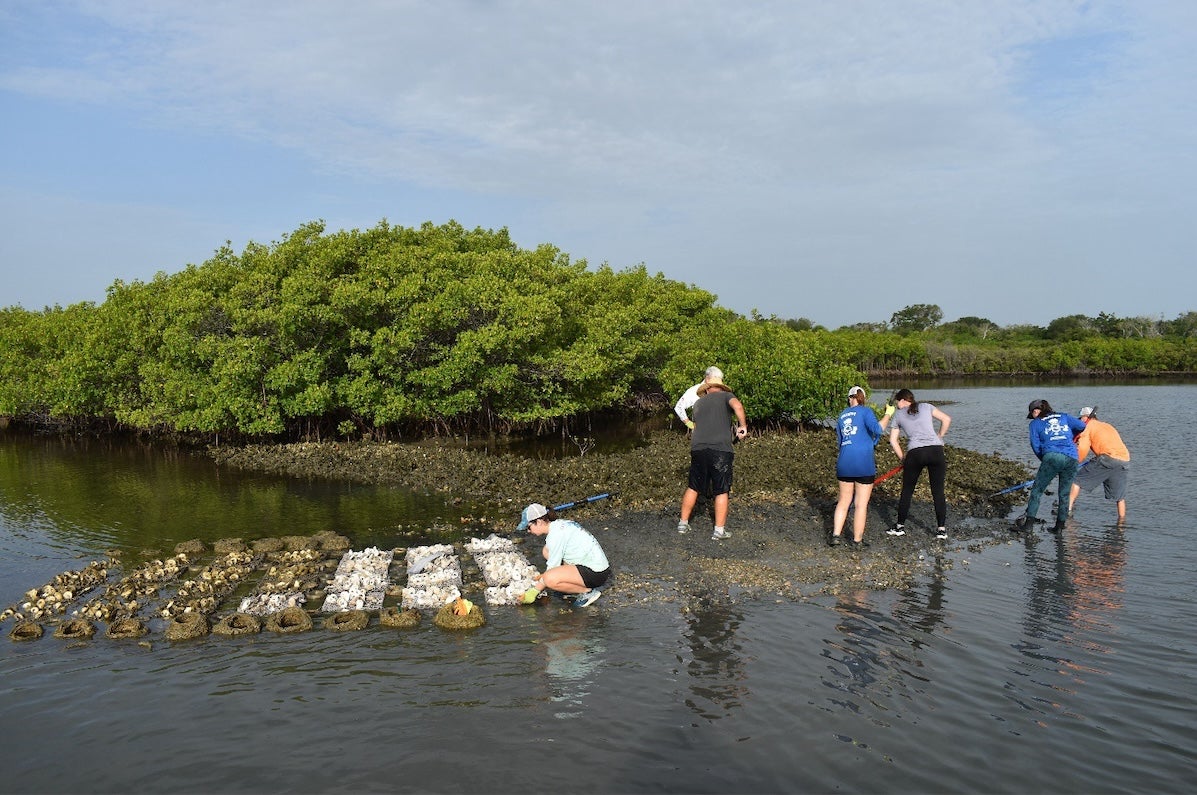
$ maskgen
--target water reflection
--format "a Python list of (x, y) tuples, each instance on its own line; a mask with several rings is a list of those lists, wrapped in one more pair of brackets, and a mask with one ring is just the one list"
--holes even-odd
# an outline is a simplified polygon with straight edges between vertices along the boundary
[[(948, 579), (944, 555), (935, 553), (930, 574), (925, 587), (926, 593), (924, 597), (922, 590), (910, 589), (902, 592), (894, 609), (894, 617), (902, 624), (919, 630), (929, 638), (938, 626), (945, 622), (945, 600)], [(919, 650), (930, 642), (920, 634), (914, 634), (908, 639), (913, 649)]]
[(1030, 533), (1026, 539), (1024, 550), (1024, 559), (1028, 575), (1027, 602), (1023, 622), (1025, 634), (1032, 638), (1055, 640), (1061, 638), (1069, 621), (1071, 598), (1074, 594), (1074, 562), (1069, 553), (1069, 546), (1063, 534), (1044, 537)]
[(1086, 535), (1072, 521), (1062, 534), (1045, 539), (1032, 536), (1027, 539), (1024, 556), (1029, 577), (1023, 630), (1030, 639), (1021, 644), (1020, 652), (1033, 660), (1050, 662), (1060, 672), (1068, 671), (1075, 682), (1085, 672), (1105, 673), (1091, 665), (1081, 666), (1064, 654), (1053, 654), (1050, 647), (1033, 641), (1057, 641), (1067, 646), (1080, 648), (1089, 653), (1112, 654), (1112, 648), (1101, 639), (1115, 628), (1114, 615), (1121, 610), (1125, 568), (1127, 563), (1126, 536), (1118, 525), (1105, 528), (1098, 536)]
[(856, 698), (875, 705), (877, 698), (889, 688), (888, 682), (896, 672), (889, 669), (885, 659), (893, 653), (892, 644), (894, 637), (887, 618), (876, 606), (874, 601), (879, 595), (865, 590), (855, 590), (839, 595), (833, 609), (840, 616), (834, 628), (840, 635), (825, 640), (821, 656), (832, 663), (828, 666), (829, 675), (823, 678), (822, 684), (854, 698), (832, 697), (831, 704), (855, 713), (863, 711)]
[(113, 545), (133, 553), (145, 548), (170, 548), (178, 542), (198, 538), (207, 542), (224, 537), (256, 538), (333, 530), (349, 535), (357, 547), (395, 543), (396, 527), (415, 524), (421, 531), (441, 518), (456, 525), (459, 514), (472, 511), (470, 505), (450, 506), (443, 497), (414, 494), (401, 489), (330, 481), (302, 480), (223, 469), (204, 456), (128, 441), (6, 435), (0, 436), (0, 521), (14, 531), (49, 535), (65, 545), (80, 545), (87, 550), (102, 550)]
[(545, 656), (545, 671), (550, 687), (550, 699), (564, 706), (554, 713), (557, 718), (563, 719), (584, 717), (583, 709), (593, 685), (593, 675), (606, 659), (607, 651), (602, 634), (595, 632), (590, 620), (592, 616), (582, 611), (566, 610), (545, 626), (545, 635), (540, 644)]
[[(1085, 536), (1076, 539), (1076, 556), (1073, 573), (1074, 593), (1067, 615), (1072, 626), (1089, 634), (1096, 630), (1111, 630), (1114, 626), (1113, 616), (1123, 608), (1124, 581), (1127, 562), (1127, 539), (1121, 526), (1112, 524), (1095, 537)], [(1108, 648), (1102, 650), (1108, 653)]]
[(747, 666), (737, 632), (745, 617), (732, 605), (703, 603), (687, 616), (687, 625), (683, 635), (689, 647), (689, 661), (679, 657), (691, 679), (690, 688), (691, 696), (685, 700), (686, 705), (699, 716), (708, 720), (718, 720), (731, 710), (741, 707), (750, 691), (747, 682)]

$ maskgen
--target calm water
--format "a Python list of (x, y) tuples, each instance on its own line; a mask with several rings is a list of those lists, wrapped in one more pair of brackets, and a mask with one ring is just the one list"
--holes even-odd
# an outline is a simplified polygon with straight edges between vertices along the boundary
[[(1029, 461), (1024, 405), (1037, 396), (1073, 413), (1086, 403), (1119, 427), (1134, 456), (1127, 526), (1116, 529), (1113, 505), (1087, 492), (1062, 540), (1045, 534), (978, 552), (951, 552), (955, 565), (903, 592), (865, 592), (801, 604), (746, 603), (681, 614), (676, 605), (579, 611), (491, 609), (484, 629), (467, 635), (444, 633), (429, 622), (410, 634), (386, 630), (207, 640), (172, 645), (153, 635), (153, 649), (102, 638), (74, 646), (49, 636), (26, 645), (0, 640), (4, 791), (72, 792), (522, 791), (550, 788), (589, 791), (1137, 792), (1187, 790), (1197, 765), (1194, 513), (1191, 479), (1197, 386), (921, 389), (915, 392), (953, 415), (952, 443)], [(108, 548), (172, 547), (178, 540), (341, 530), (361, 546), (397, 543), (395, 527), (457, 517), (462, 510), (390, 490), (237, 476), (192, 459), (148, 449), (7, 440), (0, 435), (0, 605)]]

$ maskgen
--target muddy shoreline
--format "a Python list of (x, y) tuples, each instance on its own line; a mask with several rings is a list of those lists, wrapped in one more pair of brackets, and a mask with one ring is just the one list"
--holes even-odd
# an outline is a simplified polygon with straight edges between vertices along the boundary
[[(220, 465), (305, 478), (327, 478), (394, 486), (445, 497), (464, 506), (457, 535), (511, 534), (520, 508), (528, 502), (560, 503), (602, 492), (617, 492), (617, 497), (570, 511), (568, 515), (596, 533), (616, 571), (602, 601), (605, 605), (747, 599), (792, 600), (853, 590), (902, 587), (920, 576), (950, 567), (961, 549), (971, 552), (1011, 540), (1006, 517), (1023, 493), (990, 499), (986, 495), (1030, 476), (1022, 464), (949, 446), (947, 486), (950, 539), (938, 542), (926, 532), (935, 527), (925, 475), (916, 491), (906, 536), (895, 538), (884, 535), (896, 514), (901, 477), (895, 476), (877, 486), (870, 504), (864, 550), (827, 546), (836, 494), (834, 436), (828, 431), (756, 435), (737, 446), (728, 530), (731, 539), (711, 541), (711, 506), (701, 498), (688, 535), (676, 533), (678, 506), (689, 463), (688, 440), (680, 433), (656, 432), (631, 452), (552, 459), (539, 459), (467, 449), (450, 441), (412, 444), (312, 443), (212, 448), (208, 452)], [(884, 443), (878, 448), (878, 472), (893, 469), (898, 462)], [(524, 537), (522, 544), (529, 559), (539, 563), (539, 543)]]

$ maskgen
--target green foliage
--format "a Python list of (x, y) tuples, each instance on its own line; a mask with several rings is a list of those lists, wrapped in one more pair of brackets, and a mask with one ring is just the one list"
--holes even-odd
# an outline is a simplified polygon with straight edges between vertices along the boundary
[(409, 229), (382, 223), (373, 229), (325, 234), (322, 223), (307, 224), (271, 247), (251, 243), (239, 254), (225, 246), (206, 263), (143, 283), (114, 283), (105, 303), (36, 314), (14, 309), (4, 311), (0, 369), (6, 376), (0, 409), (14, 415), (46, 414), (62, 418), (110, 417), (130, 427), (263, 436), (325, 426), (343, 435), (408, 425), (424, 428), (475, 424), (490, 427), (559, 421), (588, 412), (618, 409), (660, 390), (660, 372), (691, 325), (716, 313), (713, 295), (637, 268), (617, 272), (606, 266), (591, 270), (548, 245), (525, 251), (514, 245), (505, 230), (467, 230), (454, 223)]
[(331, 434), (351, 438), (415, 429), (562, 427), (586, 413), (658, 408), (693, 384), (711, 363), (721, 366), (753, 424), (820, 420), (838, 411), (850, 384), (867, 385), (864, 373), (1144, 373), (1197, 371), (1197, 313), (1186, 313), (1169, 322), (1109, 315), (1060, 317), (1046, 329), (1026, 325), (999, 329), (985, 318), (966, 317), (940, 327), (938, 306), (914, 305), (894, 314), (892, 325), (864, 323), (830, 332), (805, 319), (747, 318), (717, 306), (712, 294), (637, 267), (616, 271), (605, 265), (591, 269), (550, 245), (521, 250), (504, 230), (466, 229), (455, 223), (395, 228), (384, 221), (371, 229), (326, 233), (321, 222), (306, 224), (271, 246), (252, 243), (239, 253), (225, 245), (208, 262), (145, 282), (114, 282), (104, 302), (29, 312), (16, 307), (0, 310), (0, 414), (25, 418), (115, 422), (129, 428), (256, 436)]
[(848, 326), (841, 327), (838, 331), (846, 332), (883, 333), (889, 330), (888, 324), (884, 322), (859, 322)]
[(776, 322), (712, 315), (689, 330), (690, 339), (666, 368), (662, 379), (673, 394), (678, 394), (698, 380), (707, 366), (717, 364), (723, 370), (726, 382), (743, 403), (750, 423), (765, 420), (808, 421), (825, 418), (840, 408), (841, 398), (852, 384), (865, 381), (859, 370), (844, 363), (843, 350), (836, 343), (834, 335), (827, 332), (798, 332)]
[(977, 342), (983, 341), (999, 330), (997, 325), (988, 319), (974, 316), (966, 316), (951, 322), (940, 325), (937, 329), (937, 335), (956, 343)]
[(1163, 333), (1180, 338), (1190, 338), (1197, 337), (1197, 312), (1190, 311), (1182, 314), (1172, 321), (1167, 323), (1161, 323)]
[(1099, 333), (1093, 322), (1084, 315), (1071, 315), (1053, 320), (1047, 327), (1047, 338), (1056, 341), (1064, 341), (1083, 340), (1095, 336)]
[(930, 304), (916, 304), (905, 307), (891, 315), (890, 326), (896, 333), (905, 334), (923, 332), (933, 328), (939, 323), (943, 316), (942, 311), (938, 305)]
[(52, 346), (53, 338), (45, 332), (53, 313), (49, 310), (44, 314), (36, 314), (17, 307), (0, 309), (0, 415), (24, 416), (37, 414), (44, 410), (46, 402), (43, 392), (47, 382), (46, 375), (39, 366), (56, 358), (57, 350)]
[(811, 320), (805, 317), (801, 317), (796, 319), (787, 319), (783, 322), (786, 326), (795, 331), (826, 330), (821, 326), (816, 324)]

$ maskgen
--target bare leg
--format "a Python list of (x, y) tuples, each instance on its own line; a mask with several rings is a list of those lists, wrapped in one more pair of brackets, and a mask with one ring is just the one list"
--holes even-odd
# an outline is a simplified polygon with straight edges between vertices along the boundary
[(588, 592), (590, 588), (585, 585), (576, 566), (571, 564), (563, 564), (546, 571), (542, 577), (543, 584), (548, 588), (561, 593), (576, 594)]
[(1125, 521), (1126, 511), (1126, 500), (1119, 500), (1116, 502), (1119, 525)]
[(695, 489), (687, 488), (682, 498), (680, 520), (681, 522), (688, 523), (697, 501), (698, 493)]
[(728, 513), (729, 499), (728, 492), (715, 496), (714, 501), (714, 523), (716, 527), (725, 527)]
[(845, 523), (849, 508), (853, 498), (853, 488), (854, 484), (850, 482), (839, 481), (839, 491), (838, 500), (834, 512), (833, 536), (840, 536)]
[(853, 538), (857, 543), (863, 539), (867, 517), (867, 507), (873, 488), (873, 484), (865, 484), (855, 483), (855, 498)]
[(1074, 482), (1070, 489), (1069, 500), (1069, 514), (1072, 513), (1074, 504), (1081, 491), (1080, 486)]

